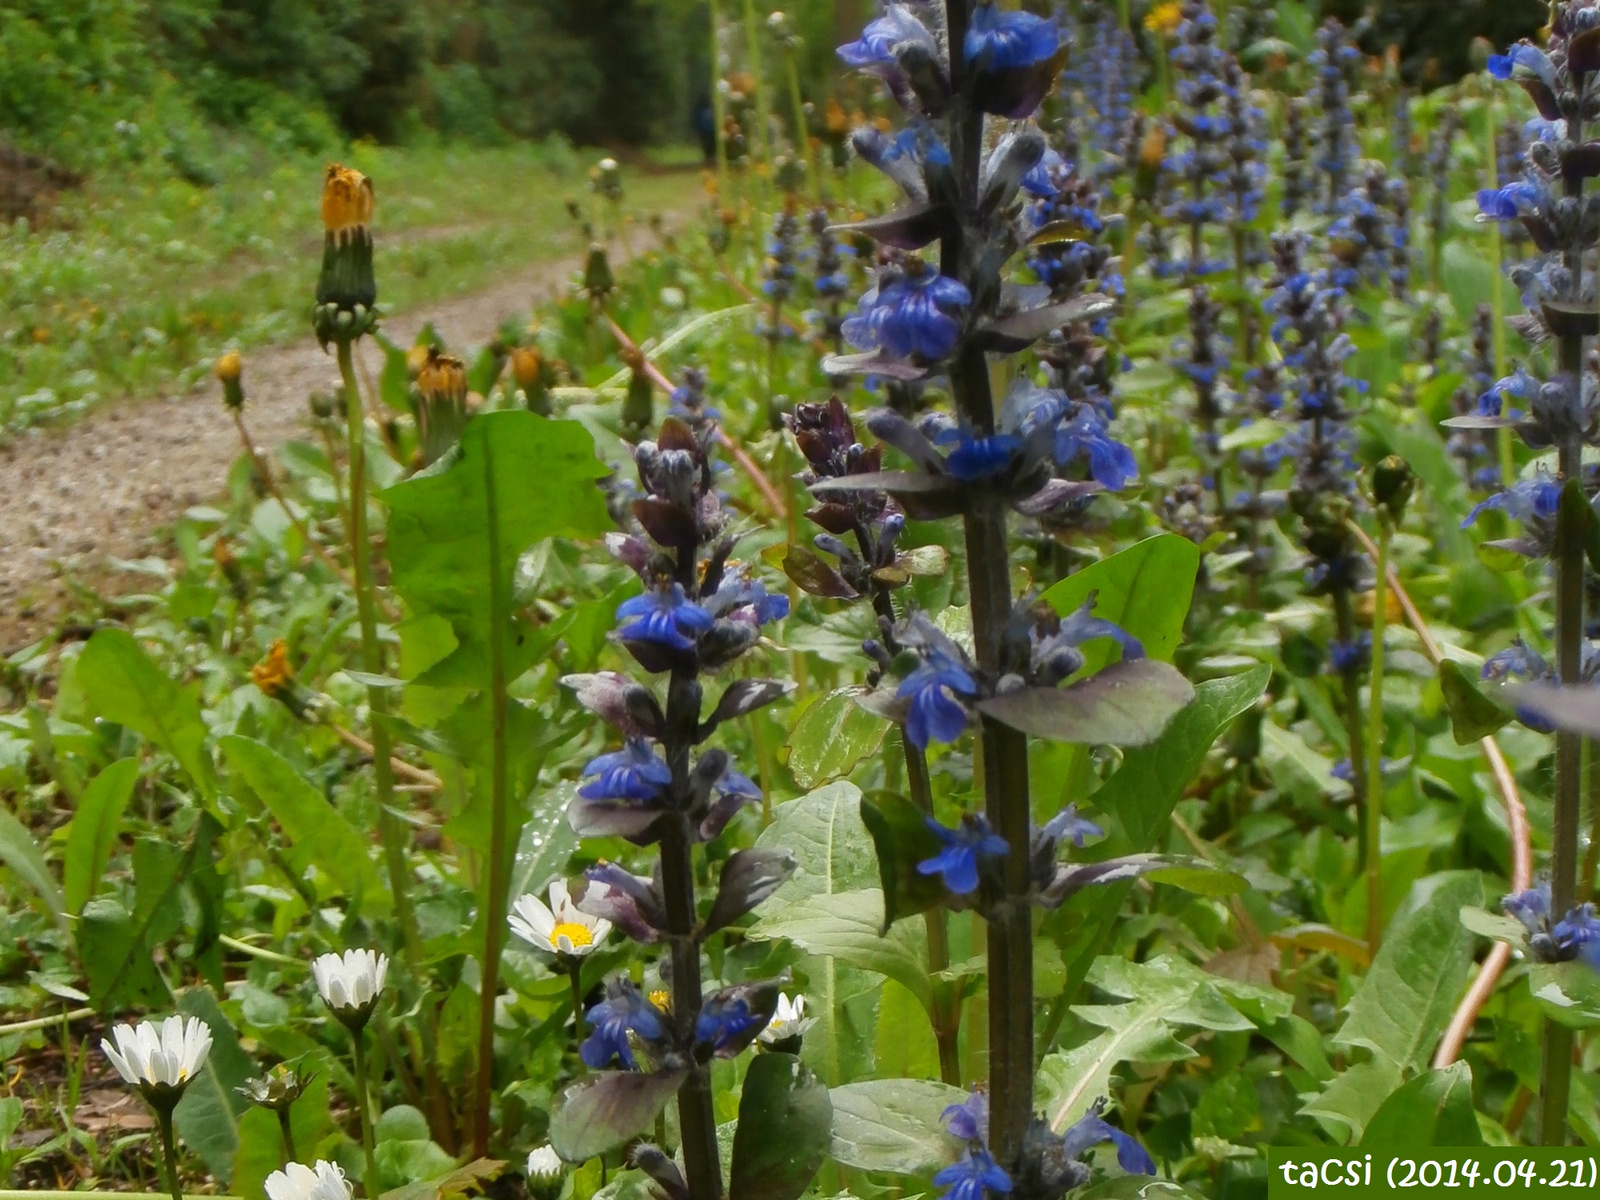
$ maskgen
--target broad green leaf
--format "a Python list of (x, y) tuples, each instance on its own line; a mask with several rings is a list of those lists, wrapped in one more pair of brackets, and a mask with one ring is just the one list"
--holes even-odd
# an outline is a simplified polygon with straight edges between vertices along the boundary
[(443, 469), (421, 473), (388, 489), (383, 496), (390, 509), (388, 531), (393, 586), (416, 614), (446, 616), (459, 644), (418, 681), (431, 686), (489, 686), (492, 677), (491, 646), (498, 639), (504, 648), (506, 680), (518, 677), (531, 661), (529, 630), (513, 616), (512, 596), (517, 560), (543, 538), (600, 536), (611, 526), (596, 481), (606, 474), (589, 433), (578, 422), (549, 420), (524, 410), (485, 413), (468, 422), (460, 444), (460, 456)]
[(927, 911), (945, 898), (942, 879), (920, 873), (916, 865), (937, 855), (943, 847), (936, 834), (929, 828), (925, 814), (900, 793), (881, 791), (860, 801), (860, 817), (870, 832), (876, 853), (881, 889), (885, 897), (885, 922), (887, 926), (902, 918)]
[(1348, 1067), (1334, 1076), (1321, 1093), (1303, 1106), (1299, 1112), (1345, 1131), (1346, 1145), (1359, 1140), (1366, 1126), (1385, 1100), (1402, 1083), (1399, 1069), (1387, 1058), (1375, 1058)]
[(1425, 1147), (1478, 1146), (1484, 1145), (1473, 1104), (1471, 1069), (1465, 1061), (1458, 1061), (1445, 1068), (1420, 1074), (1389, 1095), (1366, 1125), (1360, 1143), (1365, 1148), (1408, 1152)]
[(0, 863), (5, 866), (42, 901), (57, 925), (64, 931), (67, 926), (65, 901), (36, 842), (25, 826), (7, 809), (0, 809)]
[(519, 834), (508, 895), (513, 898), (530, 891), (543, 893), (550, 881), (564, 870), (579, 841), (566, 817), (568, 804), (576, 788), (574, 783), (564, 781), (546, 792), (536, 791), (533, 797), (533, 811)]
[(1450, 717), (1454, 739), (1458, 745), (1470, 745), (1496, 732), (1512, 719), (1513, 714), (1496, 703), (1482, 691), (1461, 665), (1450, 659), (1444, 659), (1439, 664), (1438, 679)]
[(63, 870), (66, 908), (73, 913), (79, 913), (92, 895), (105, 870), (121, 819), (139, 775), (139, 762), (133, 758), (125, 758), (112, 763), (99, 773), (86, 788), (68, 825)]
[[(1270, 668), (1262, 664), (1236, 676), (1203, 682), (1196, 689), (1196, 699), (1178, 714), (1156, 743), (1127, 751), (1122, 765), (1093, 797), (1094, 807), (1107, 818), (1108, 837), (1084, 853), (1084, 857), (1099, 860), (1154, 851), (1162, 846), (1174, 808), (1219, 736), (1258, 700), (1270, 680)], [(1081, 916), (1072, 939), (1061, 944), (1069, 992), (1075, 992), (1133, 885), (1132, 881), (1085, 889), (1067, 903), (1067, 911)]]
[(1270, 721), (1263, 721), (1262, 726), (1262, 760), (1276, 785), (1296, 798), (1303, 807), (1320, 807), (1328, 800), (1341, 801), (1349, 799), (1352, 790), (1350, 784), (1333, 776), (1334, 761), (1311, 749), (1297, 733), (1282, 728)]
[(877, 1072), (885, 1078), (925, 1079), (937, 1077), (940, 1072), (937, 1040), (916, 998), (902, 986), (892, 980), (885, 980), (882, 985), (877, 1024), (877, 1040), (874, 1049)]
[(1083, 745), (1142, 746), (1156, 740), (1175, 714), (1192, 700), (1194, 691), (1187, 679), (1169, 664), (1148, 658), (1113, 664), (1069, 686), (1058, 688), (1028, 687), (1015, 689), (978, 702), (979, 711), (1033, 737)]
[(484, 1185), (498, 1177), (507, 1165), (502, 1161), (480, 1157), (436, 1178), (412, 1183), (382, 1194), (381, 1200), (450, 1200), (484, 1194)]
[(111, 897), (92, 900), (85, 905), (76, 932), (77, 947), (89, 982), (90, 1004), (102, 1011), (138, 1004), (163, 1007), (169, 995), (167, 982), (153, 963), (154, 950), (176, 934), (182, 923), (181, 888), (193, 866), (198, 846), (209, 837), (200, 829), (186, 848), (159, 838), (141, 838), (135, 844), (132, 856), (135, 883), (132, 913)]
[(788, 752), (787, 766), (799, 787), (810, 789), (848, 775), (862, 760), (875, 753), (883, 742), (888, 726), (883, 719), (861, 708), (854, 699), (866, 689), (845, 686), (820, 697), (801, 712), (791, 731), (786, 745)]
[[(1094, 615), (1111, 621), (1142, 642), (1148, 658), (1170, 663), (1181, 638), (1200, 561), (1200, 549), (1186, 538), (1173, 534), (1159, 534), (1072, 575), (1045, 591), (1040, 599), (1064, 616), (1079, 608), (1094, 593)], [(1115, 643), (1102, 639), (1084, 646), (1087, 669), (1096, 671), (1110, 661)]]
[(1525, 947), (1528, 937), (1528, 931), (1518, 920), (1500, 912), (1492, 912), (1476, 906), (1464, 906), (1458, 914), (1463, 927), (1480, 936), (1494, 940), (1507, 942), (1518, 948)]
[(1474, 936), (1460, 924), (1460, 908), (1483, 903), (1483, 881), (1477, 873), (1462, 871), (1432, 877), (1417, 886), (1430, 888), (1423, 902), (1391, 926), (1363, 982), (1348, 1006), (1348, 1018), (1333, 1039), (1337, 1045), (1365, 1048), (1403, 1072), (1425, 1068), (1435, 1044), (1460, 998), (1472, 965)]
[(886, 976), (906, 987), (928, 1009), (932, 1004), (932, 988), (926, 965), (924, 932), (912, 923), (899, 923), (882, 935), (883, 893), (876, 888), (826, 895), (821, 893), (787, 905), (759, 921), (745, 932), (748, 939), (757, 941), (784, 939), (813, 955), (826, 956), (847, 965)]
[(1085, 1112), (1097, 1097), (1110, 1095), (1112, 1071), (1121, 1063), (1162, 1064), (1194, 1058), (1197, 1052), (1175, 1035), (1182, 1030), (1201, 1029), (1219, 1032), (1244, 1032), (1257, 1026), (1230, 1002), (1230, 991), (1242, 1003), (1253, 1003), (1273, 1020), (1288, 1013), (1293, 1001), (1262, 989), (1211, 976), (1183, 960), (1162, 956), (1145, 963), (1133, 963), (1116, 956), (1097, 959), (1088, 975), (1089, 983), (1126, 1003), (1074, 1006), (1072, 1012), (1102, 1032), (1078, 1046), (1046, 1056), (1040, 1065), (1038, 1082), (1050, 1127), (1060, 1133)]
[(84, 690), (90, 706), (99, 717), (130, 727), (173, 756), (202, 792), (209, 795), (215, 791), (215, 773), (206, 745), (207, 731), (196, 695), (174, 682), (158, 667), (125, 629), (101, 628), (90, 639), (76, 663), (75, 681)]
[(904, 1175), (929, 1175), (960, 1158), (962, 1146), (944, 1130), (940, 1115), (948, 1106), (966, 1101), (967, 1091), (933, 1080), (885, 1079), (852, 1083), (830, 1089), (834, 1120), (830, 1157), (852, 1169)]
[(189, 1085), (174, 1113), (175, 1128), (187, 1147), (202, 1157), (211, 1173), (226, 1186), (233, 1177), (235, 1155), (239, 1146), (239, 1120), (249, 1103), (237, 1090), (254, 1072), (254, 1064), (242, 1050), (235, 1031), (208, 988), (187, 988), (178, 998), (177, 1011), (187, 1017), (197, 1017), (209, 1027), (213, 1044), (202, 1069)]
[(1536, 963), (1531, 966), (1529, 974), (1529, 989), (1540, 1008), (1551, 1020), (1575, 1029), (1600, 1028), (1600, 974), (1586, 963), (1573, 961), (1553, 964)]
[(869, 887), (879, 879), (870, 836), (861, 816), (861, 791), (852, 783), (839, 781), (817, 789), (776, 807), (771, 824), (757, 837), (756, 847), (765, 849), (784, 848), (793, 853), (798, 864), (791, 878), (762, 906), (765, 915), (774, 916), (796, 901)]
[(235, 734), (222, 739), (221, 746), (229, 765), (265, 806), (293, 845), (300, 860), (314, 865), (347, 894), (359, 898), (365, 905), (383, 907), (388, 903), (387, 893), (371, 857), (368, 840), (347, 821), (292, 763), (264, 744)]
[(657, 1115), (677, 1091), (687, 1073), (681, 1070), (655, 1073), (605, 1072), (572, 1085), (558, 1098), (552, 1108), (549, 1131), (551, 1144), (565, 1161), (579, 1163), (612, 1150), (651, 1129)]
[(734, 1137), (728, 1200), (797, 1200), (806, 1190), (828, 1154), (833, 1113), (828, 1090), (793, 1054), (763, 1053), (753, 1058), (742, 1085), (737, 1131)]

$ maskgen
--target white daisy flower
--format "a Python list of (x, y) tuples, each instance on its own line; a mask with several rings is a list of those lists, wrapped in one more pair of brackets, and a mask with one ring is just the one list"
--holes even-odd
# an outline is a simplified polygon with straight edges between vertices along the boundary
[(780, 993), (773, 1016), (763, 1031), (758, 1035), (761, 1042), (768, 1045), (774, 1045), (803, 1035), (815, 1022), (815, 1018), (804, 1017), (805, 1001), (803, 994), (795, 996), (792, 1001), (787, 995)]
[(566, 882), (559, 878), (552, 881), (548, 889), (549, 906), (533, 894), (524, 894), (516, 900), (508, 917), (508, 923), (513, 933), (529, 944), (545, 952), (580, 958), (591, 953), (603, 943), (612, 929), (612, 922), (579, 911), (573, 902)]
[(311, 1167), (291, 1162), (283, 1170), (273, 1172), (266, 1178), (264, 1186), (269, 1200), (352, 1200), (353, 1191), (340, 1166), (327, 1161), (319, 1160)]
[(566, 1167), (551, 1145), (543, 1145), (529, 1154), (525, 1173), (530, 1180), (541, 1181), (549, 1180), (564, 1175)]
[(112, 1040), (101, 1039), (102, 1050), (124, 1080), (139, 1087), (149, 1096), (153, 1092), (173, 1096), (180, 1093), (205, 1064), (212, 1042), (210, 1028), (198, 1018), (173, 1015), (158, 1025), (148, 1021), (137, 1024), (119, 1024), (112, 1029)]
[(339, 1019), (346, 1024), (362, 1025), (370, 1015), (383, 989), (388, 965), (388, 958), (379, 952), (364, 950), (346, 950), (342, 956), (330, 953), (318, 957), (312, 964), (313, 976), (323, 1000)]

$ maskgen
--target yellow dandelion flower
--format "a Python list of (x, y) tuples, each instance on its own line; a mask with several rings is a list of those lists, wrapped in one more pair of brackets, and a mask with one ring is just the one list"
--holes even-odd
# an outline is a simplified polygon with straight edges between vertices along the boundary
[(253, 683), (266, 695), (273, 698), (293, 683), (294, 675), (288, 662), (286, 642), (279, 638), (271, 646), (266, 657), (249, 669)]
[(1176, 32), (1182, 20), (1182, 5), (1172, 0), (1153, 6), (1144, 19), (1144, 28), (1148, 31), (1168, 38)]
[(330, 164), (327, 169), (321, 205), (322, 220), (326, 230), (341, 239), (366, 228), (372, 221), (374, 210), (374, 191), (370, 180), (363, 173), (339, 164)]

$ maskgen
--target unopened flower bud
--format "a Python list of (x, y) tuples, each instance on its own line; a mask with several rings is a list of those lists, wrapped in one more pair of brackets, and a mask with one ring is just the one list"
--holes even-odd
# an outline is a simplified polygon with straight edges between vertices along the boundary
[(228, 408), (235, 410), (241, 409), (244, 403), (244, 394), (242, 388), (242, 360), (238, 351), (229, 351), (219, 358), (214, 367), (214, 374), (222, 385), (224, 401)]
[(1386, 509), (1392, 521), (1398, 526), (1415, 486), (1415, 478), (1408, 464), (1400, 456), (1390, 455), (1377, 464), (1373, 472), (1373, 494), (1375, 503), (1381, 508)]
[(466, 368), (461, 360), (430, 347), (426, 350), (426, 358), (417, 374), (413, 394), (413, 408), (421, 443), (421, 453), (425, 466), (436, 462), (458, 443), (469, 416)]
[(252, 681), (265, 696), (284, 704), (298, 719), (314, 723), (320, 718), (323, 705), (322, 698), (299, 682), (288, 662), (286, 643), (282, 638), (273, 643), (265, 657), (249, 669)]
[(323, 263), (316, 290), (317, 307), (313, 318), (317, 336), (323, 345), (332, 340), (351, 342), (376, 328), (374, 308), (377, 293), (373, 268), (373, 246), (370, 226), (374, 211), (374, 193), (370, 180), (360, 172), (335, 163), (327, 168), (321, 206), (325, 235)]
[(636, 430), (647, 430), (653, 423), (653, 387), (647, 375), (641, 370), (633, 370), (630, 375), (628, 389), (622, 405), (621, 420), (624, 426)]
[(583, 280), (583, 289), (593, 301), (603, 301), (615, 287), (615, 282), (604, 247), (595, 242), (590, 248), (586, 262)]

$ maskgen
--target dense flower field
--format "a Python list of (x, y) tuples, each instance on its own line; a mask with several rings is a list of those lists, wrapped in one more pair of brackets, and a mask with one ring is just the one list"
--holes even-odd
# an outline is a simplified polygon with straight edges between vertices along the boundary
[[(1422, 96), (1337, 22), (1246, 0), (1219, 16), (1202, 0), (1050, 19), (970, 0), (887, 5), (844, 47), (838, 99), (808, 108), (793, 70), (799, 39), (774, 16), (762, 66), (727, 61), (702, 219), (629, 245), (625, 172), (605, 159), (572, 214), (594, 246), (565, 303), (511, 319), (489, 347), (395, 346), (384, 334), (383, 181), (331, 166), (321, 188), (324, 249), (310, 321), (339, 382), (309, 399), (307, 436), (271, 456), (249, 446), (250, 359), (231, 352), (214, 369), (246, 446), (226, 502), (188, 513), (149, 592), (9, 658), (0, 733), (5, 881), (0, 1182), (330, 1200), (363, 1195), (706, 1199), (1264, 1196), (1267, 1146), (1600, 1144), (1600, 925), (1591, 903), (1600, 863), (1600, 712), (1590, 637), (1600, 536), (1585, 450), (1600, 434), (1595, 243), (1600, 5), (1559, 0), (1542, 42), (1482, 49), (1480, 74)], [(143, 1099), (152, 1119), (112, 1140), (83, 1128), (80, 1107), (118, 1080)]]

